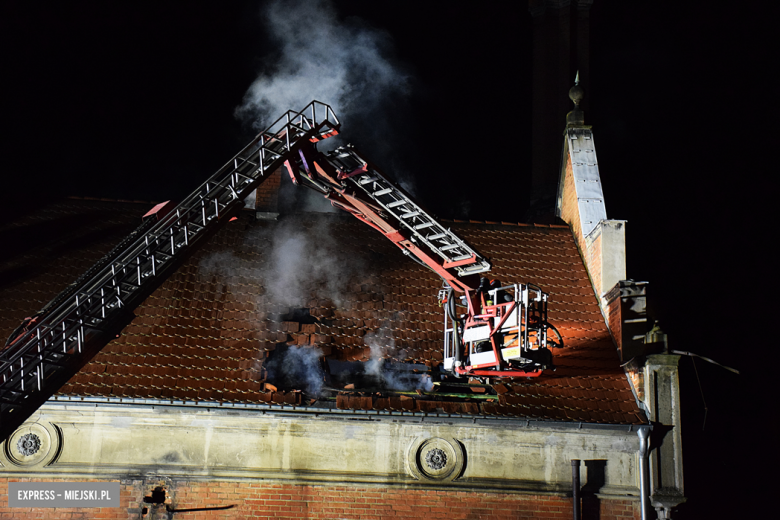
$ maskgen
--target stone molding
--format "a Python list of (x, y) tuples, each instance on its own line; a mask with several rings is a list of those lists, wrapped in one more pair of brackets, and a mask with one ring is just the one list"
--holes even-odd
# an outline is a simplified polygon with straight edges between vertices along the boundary
[[(398, 416), (343, 417), (325, 414), (297, 415), (260, 411), (187, 407), (82, 403), (47, 403), (40, 411), (37, 426), (26, 424), (18, 431), (25, 435), (32, 428), (43, 428), (52, 440), (45, 457), (26, 466), (9, 456), (8, 443), (0, 451), (0, 477), (145, 479), (157, 475), (194, 480), (258, 480), (306, 484), (401, 485), (425, 488), (555, 494), (563, 496), (570, 491), (570, 458), (605, 461), (599, 494), (622, 499), (638, 495), (637, 462), (638, 438), (630, 426), (603, 429), (545, 426), (522, 426), (526, 422), (468, 421)], [(18, 440), (20, 433), (14, 433), (10, 441)]]

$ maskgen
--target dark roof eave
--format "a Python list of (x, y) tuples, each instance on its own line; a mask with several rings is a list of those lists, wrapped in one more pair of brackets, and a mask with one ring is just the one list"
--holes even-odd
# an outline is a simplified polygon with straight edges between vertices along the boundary
[(158, 406), (182, 408), (221, 409), (236, 411), (271, 413), (275, 415), (314, 417), (329, 415), (336, 417), (349, 419), (378, 420), (384, 418), (434, 424), (444, 422), (465, 424), (473, 424), (479, 426), (498, 424), (506, 426), (562, 429), (569, 430), (594, 430), (635, 432), (637, 428), (646, 424), (591, 423), (578, 421), (562, 421), (517, 417), (498, 416), (482, 414), (478, 415), (398, 411), (340, 409), (308, 406), (250, 403), (229, 403), (213, 401), (193, 401), (138, 398), (53, 396), (46, 404), (57, 405), (83, 404), (92, 407), (102, 404), (136, 406)]

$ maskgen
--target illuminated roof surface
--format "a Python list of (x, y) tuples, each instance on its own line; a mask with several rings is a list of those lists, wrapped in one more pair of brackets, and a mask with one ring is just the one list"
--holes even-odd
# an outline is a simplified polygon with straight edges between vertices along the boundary
[[(436, 370), (442, 359), (442, 312), (435, 298), (442, 282), (435, 274), (410, 259), (377, 232), (349, 216), (331, 213), (306, 213), (270, 221), (255, 221), (251, 212), (245, 212), (210, 240), (136, 310), (135, 320), (60, 391), (60, 395), (120, 397), (229, 402), (310, 405), (314, 401), (303, 383), (298, 391), (266, 390), (264, 366), (282, 343), (321, 350), (328, 360), (367, 361), (373, 357), (425, 364)], [(383, 396), (376, 393), (338, 395), (335, 406), (342, 409), (497, 415), (533, 419), (634, 425), (644, 422), (618, 359), (569, 227), (454, 221), (451, 228), (493, 261), (492, 277), (505, 283), (534, 282), (550, 294), (549, 319), (563, 335), (566, 347), (553, 351), (557, 370), (533, 379), (511, 379), (496, 388), (498, 395), (488, 399), (435, 398), (428, 395)], [(134, 227), (152, 204), (71, 199), (39, 208), (0, 227), (5, 244), (19, 244), (0, 258), (0, 331), (4, 339), (22, 321), (54, 297)], [(318, 323), (291, 322), (293, 309), (306, 308)]]

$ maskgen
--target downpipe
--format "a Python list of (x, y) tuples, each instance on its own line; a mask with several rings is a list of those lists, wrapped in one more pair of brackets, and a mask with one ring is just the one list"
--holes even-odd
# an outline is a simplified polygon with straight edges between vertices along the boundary
[(640, 474), (640, 493), (641, 515), (641, 520), (651, 520), (649, 514), (649, 499), (648, 495), (649, 491), (649, 437), (651, 426), (640, 426), (637, 431), (639, 438), (639, 454), (640, 462), (639, 466)]
[(581, 516), (580, 477), (580, 465), (581, 461), (577, 459), (571, 459), (572, 473), (572, 486), (573, 508), (573, 520), (581, 520)]

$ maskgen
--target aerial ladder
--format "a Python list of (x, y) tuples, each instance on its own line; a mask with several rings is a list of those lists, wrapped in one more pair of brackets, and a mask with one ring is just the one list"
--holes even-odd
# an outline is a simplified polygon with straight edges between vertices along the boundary
[(305, 143), (315, 143), (338, 133), (340, 123), (330, 106), (314, 101), (298, 112), (288, 111), (261, 133), (177, 206), (162, 203), (148, 213), (140, 227), (39, 312), (26, 320), (11, 336), (0, 354), (0, 439), (5, 439), (133, 320), (133, 311), (198, 248), (222, 226), (237, 214), (244, 205), (243, 199), (251, 193)]
[(444, 372), (453, 376), (490, 379), (505, 377), (537, 377), (546, 369), (554, 369), (550, 348), (563, 347), (562, 337), (547, 319), (548, 294), (536, 285), (528, 283), (503, 284), (483, 276), (491, 270), (491, 262), (424, 210), (401, 188), (388, 179), (382, 172), (350, 144), (327, 153), (318, 152), (312, 145), (303, 145), (285, 166), (293, 182), (320, 191), (335, 207), (345, 210), (372, 227), (398, 246), (403, 252), (439, 275), (445, 285), (438, 298), (444, 309)]
[(548, 337), (547, 330), (555, 330), (547, 321), (547, 294), (533, 284), (501, 284), (481, 276), (490, 270), (490, 262), (430, 215), (350, 145), (327, 153), (317, 150), (317, 143), (338, 134), (341, 125), (331, 107), (315, 100), (299, 112), (287, 111), (176, 207), (170, 202), (157, 205), (145, 215), (141, 225), (52, 301), (16, 329), (0, 352), (0, 440), (5, 439), (130, 323), (135, 309), (214, 233), (240, 211), (246, 197), (283, 164), (295, 183), (320, 191), (335, 207), (345, 210), (383, 234), (407, 254), (440, 275), (446, 288), (438, 295), (444, 307), (444, 372), (455, 377), (533, 377), (553, 366), (548, 347), (562, 344)]

